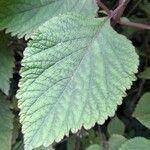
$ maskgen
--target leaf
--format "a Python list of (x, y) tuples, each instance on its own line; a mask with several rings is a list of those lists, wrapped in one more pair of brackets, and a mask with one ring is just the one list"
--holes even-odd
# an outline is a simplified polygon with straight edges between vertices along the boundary
[(150, 145), (150, 141), (142, 137), (139, 137), (133, 138), (129, 140), (128, 140), (124, 137), (120, 135), (115, 134), (111, 136), (111, 139), (110, 137), (108, 144), (109, 142), (109, 150), (136, 150), (134, 149), (139, 150), (149, 150)]
[(96, 144), (92, 144), (94, 145), (90, 145), (86, 150), (103, 150), (103, 149), (100, 145)]
[(150, 92), (148, 92), (144, 94), (137, 105), (137, 106), (134, 113), (133, 112), (133, 116), (145, 126), (150, 129), (150, 106), (149, 108), (150, 102)]
[(150, 67), (146, 69), (138, 75), (139, 78), (146, 79), (150, 79)]
[(97, 6), (96, 5), (95, 0), (41, 0), (28, 0), (30, 1), (22, 0), (11, 0), (5, 1), (7, 0), (1, 0), (0, 3), (0, 29), (4, 29), (7, 28), (7, 33), (12, 31), (12, 35), (18, 35), (19, 38), (23, 37), (25, 34), (28, 39), (34, 31), (41, 25), (52, 17), (56, 15), (68, 12), (77, 12), (82, 13), (88, 15), (96, 15)]
[(127, 140), (126, 138), (122, 136), (117, 134), (113, 134), (110, 138), (108, 142), (109, 146), (109, 150), (118, 150), (121, 145)]
[(12, 138), (13, 122), (13, 116), (9, 108), (9, 104), (10, 105), (8, 101), (7, 101), (5, 96), (0, 93), (0, 149), (5, 150), (11, 150), (11, 142)]
[[(14, 146), (12, 150), (24, 150), (24, 144), (22, 139), (21, 141), (17, 142)], [(53, 146), (50, 146), (46, 148), (42, 146), (34, 149), (32, 150), (55, 150), (51, 147)]]
[(150, 140), (148, 140), (142, 137), (138, 137), (134, 138), (125, 142), (124, 145), (123, 143), (119, 149), (120, 150), (149, 150), (150, 148)]
[(83, 126), (87, 129), (91, 128), (97, 122), (102, 125), (109, 116), (113, 116), (118, 105), (122, 103), (122, 97), (126, 95), (125, 91), (130, 88), (135, 77), (134, 73), (136, 73), (139, 60), (134, 48), (129, 40), (125, 37), (117, 33), (111, 28), (109, 20), (105, 18), (98, 19), (69, 13), (65, 15), (60, 15), (51, 19), (39, 28), (36, 33), (32, 36), (33, 40), (29, 44), (24, 53), (24, 58), (21, 65), (24, 66), (21, 71), (22, 78), (19, 84), (20, 88), (16, 97), (19, 99), (20, 116), (20, 120), (23, 126), (22, 132), (23, 130), (25, 141), (25, 145), (28, 150), (41, 145), (47, 146), (55, 140), (57, 142), (61, 140), (64, 135), (68, 135), (70, 130), (74, 133)]
[(7, 43), (8, 45), (7, 41), (8, 43), (8, 37), (2, 32), (0, 32), (0, 89), (7, 95), (8, 95), (10, 86), (10, 78), (12, 78), (13, 70), (14, 63), (14, 59), (12, 53), (8, 48)]
[(109, 134), (122, 134), (120, 135), (124, 134), (124, 130), (125, 126), (124, 125), (121, 121), (122, 120), (118, 119), (118, 117), (114, 117), (111, 121), (108, 126), (108, 130)]

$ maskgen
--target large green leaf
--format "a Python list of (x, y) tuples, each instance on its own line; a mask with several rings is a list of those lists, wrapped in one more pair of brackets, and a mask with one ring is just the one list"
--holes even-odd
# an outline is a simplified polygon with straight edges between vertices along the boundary
[(144, 125), (150, 129), (150, 92), (146, 93), (142, 96), (142, 97), (137, 105), (137, 106), (133, 115), (133, 116), (138, 120)]
[(7, 32), (12, 32), (12, 36), (17, 34), (19, 38), (20, 37), (24, 36), (26, 33), (27, 37), (26, 35), (27, 39), (34, 31), (36, 29), (42, 24), (46, 21), (50, 19), (52, 17), (56, 15), (64, 13), (69, 11), (82, 13), (88, 15), (95, 15), (97, 10), (97, 6), (96, 5), (95, 0), (0, 0), (0, 29), (2, 29), (7, 28)]
[(11, 142), (12, 138), (13, 122), (13, 116), (9, 108), (9, 102), (7, 101), (5, 96), (0, 93), (0, 149), (3, 150), (11, 150)]
[(2, 90), (7, 96), (9, 91), (10, 85), (10, 78), (12, 78), (13, 70), (14, 63), (14, 59), (12, 53), (10, 49), (9, 50), (7, 45), (8, 45), (7, 41), (8, 43), (8, 37), (2, 32), (0, 32), (0, 90)]
[(22, 67), (21, 74), (22, 78), (19, 85), (20, 89), (17, 95), (19, 99), (19, 106), (21, 110), (20, 116), (20, 120), (23, 126), (22, 130), (24, 134), (26, 148), (30, 149), (42, 145), (47, 146), (55, 140), (57, 142), (61, 140), (64, 135), (68, 135), (70, 130), (75, 133), (83, 126), (87, 129), (91, 128), (97, 122), (102, 125), (108, 117), (114, 115), (117, 105), (122, 103), (122, 97), (126, 95), (125, 91), (131, 87), (132, 81), (136, 79), (134, 73), (136, 73), (139, 60), (134, 48), (129, 40), (127, 40), (125, 36), (120, 35), (111, 28), (109, 20), (106, 18), (100, 18), (96, 19), (75, 14), (67, 14), (65, 15), (60, 15), (51, 19), (39, 28), (36, 33), (32, 36), (33, 40), (29, 44), (24, 53), (24, 58), (22, 62)]
[(150, 148), (150, 140), (148, 140), (142, 137), (138, 137), (134, 138), (130, 140), (128, 140), (121, 145), (119, 149), (120, 150), (149, 150)]

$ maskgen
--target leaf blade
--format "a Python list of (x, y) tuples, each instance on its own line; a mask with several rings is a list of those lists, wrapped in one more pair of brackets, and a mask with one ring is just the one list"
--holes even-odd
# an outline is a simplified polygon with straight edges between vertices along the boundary
[(122, 144), (120, 148), (118, 149), (121, 150), (135, 150), (135, 149), (139, 150), (144, 149), (145, 150), (149, 150), (150, 145), (150, 141), (149, 140), (142, 137), (138, 137), (128, 140)]
[(93, 0), (84, 0), (86, 1), (80, 0), (71, 1), (67, 0), (42, 0), (44, 1), (38, 0), (32, 0), (28, 1), (22, 0), (15, 0), (9, 1), (1, 0), (0, 3), (1, 7), (0, 16), (1, 23), (0, 21), (0, 30), (7, 28), (6, 33), (12, 32), (12, 35), (18, 35), (19, 38), (24, 37), (22, 36), (26, 35), (26, 38), (30, 38), (31, 34), (41, 25), (52, 17), (61, 14), (68, 12), (77, 12), (82, 13), (88, 15), (95, 15), (97, 7), (95, 1)]
[(141, 98), (139, 102), (136, 107), (135, 112), (134, 110), (133, 116), (145, 126), (150, 129), (150, 111), (148, 105), (149, 107), (150, 96), (150, 92), (148, 92), (144, 94)]
[(9, 108), (10, 106), (9, 102), (7, 101), (5, 96), (0, 93), (0, 136), (1, 134), (0, 139), (0, 145), (1, 149), (6, 150), (11, 150), (11, 142), (12, 138), (13, 122), (13, 115), (10, 110)]
[(7, 95), (8, 95), (10, 87), (10, 78), (14, 77), (13, 76), (14, 59), (13, 55), (10, 49), (8, 49), (8, 39), (7, 35), (6, 35), (2, 32), (0, 32), (0, 59), (1, 57), (0, 62), (0, 88), (2, 91), (3, 92)]
[[(92, 127), (97, 122), (101, 124), (106, 120), (108, 116), (113, 116), (117, 107), (122, 101), (122, 97), (125, 96), (125, 90), (129, 88), (135, 78), (134, 73), (137, 72), (138, 61), (138, 57), (134, 51), (134, 48), (128, 40), (123, 36), (117, 34), (110, 26), (109, 22), (106, 18), (94, 19), (79, 15), (75, 14), (68, 14), (55, 17), (40, 27), (38, 31), (34, 34), (33, 39), (28, 46), (24, 54), (25, 56), (22, 63), (23, 67), (21, 73), (22, 78), (20, 84), (20, 89), (17, 95), (19, 99), (19, 106), (21, 110), (21, 121), (23, 125), (23, 132), (25, 135), (25, 143), (28, 148), (30, 148), (42, 145), (46, 146), (54, 141), (58, 142), (62, 139), (64, 135), (68, 135), (70, 130), (75, 132), (83, 126), (88, 129)], [(112, 43), (116, 44), (121, 41), (117, 39), (122, 40), (117, 52), (113, 52), (116, 48), (111, 45)], [(117, 58), (123, 53), (125, 58)], [(113, 34), (113, 36), (108, 43), (107, 37), (111, 37)], [(115, 80), (114, 80), (107, 74), (111, 74)], [(118, 83), (118, 79), (116, 76), (120, 78)], [(118, 90), (118, 86), (122, 88)], [(125, 46), (129, 43), (128, 47)], [(106, 62), (107, 59), (110, 62)], [(123, 63), (121, 65), (119, 61)], [(131, 62), (128, 64), (125, 62)], [(119, 76), (117, 72), (117, 71), (119, 71)], [(32, 125), (31, 122), (35, 122)], [(107, 65), (111, 63), (112, 65)]]

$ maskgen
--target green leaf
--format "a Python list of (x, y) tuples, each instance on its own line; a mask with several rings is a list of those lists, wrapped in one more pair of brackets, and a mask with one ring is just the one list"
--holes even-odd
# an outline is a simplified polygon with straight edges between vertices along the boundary
[(90, 145), (86, 150), (103, 150), (103, 149), (100, 145), (96, 144), (92, 144), (94, 145)]
[(134, 117), (144, 125), (148, 128), (150, 129), (150, 106), (149, 108), (150, 104), (150, 92), (148, 92), (144, 94), (137, 105), (137, 106), (134, 113), (133, 114)]
[(109, 148), (109, 150), (118, 150), (121, 145), (127, 140), (126, 138), (120, 135), (116, 134), (115, 134), (111, 136), (108, 142)]
[(24, 58), (22, 62), (22, 67), (21, 74), (22, 78), (19, 85), (20, 89), (16, 97), (19, 99), (20, 116), (20, 120), (23, 126), (22, 130), (24, 134), (26, 149), (28, 146), (28, 150), (41, 145), (47, 146), (55, 140), (57, 142), (61, 140), (64, 135), (68, 135), (70, 130), (74, 133), (83, 126), (87, 129), (91, 128), (97, 122), (102, 125), (109, 116), (113, 116), (116, 110), (118, 105), (122, 103), (122, 97), (126, 95), (125, 91), (130, 88), (135, 77), (134, 73), (136, 73), (139, 60), (134, 48), (129, 40), (115, 32), (106, 18), (97, 18), (99, 19), (69, 13), (65, 15), (60, 15), (51, 19), (39, 28), (36, 33), (32, 36), (33, 40), (29, 44), (24, 53)]
[[(12, 150), (24, 150), (24, 144), (22, 139), (21, 141), (17, 142), (14, 146)], [(46, 148), (42, 146), (40, 147), (33, 149), (34, 150), (55, 150), (51, 147), (53, 146), (49, 146)]]
[(138, 137), (134, 138), (123, 143), (119, 149), (120, 150), (149, 150), (150, 148), (150, 140), (148, 140), (142, 137)]
[(3, 150), (11, 150), (11, 142), (12, 138), (13, 122), (13, 116), (9, 108), (10, 105), (8, 101), (7, 101), (5, 96), (0, 93), (0, 149)]
[(140, 78), (145, 79), (150, 79), (150, 67), (148, 68), (147, 68), (137, 76)]
[(122, 121), (117, 118), (119, 117), (114, 117), (111, 121), (108, 126), (108, 130), (109, 134), (121, 134), (121, 136), (124, 132), (124, 129), (125, 127), (123, 123), (121, 122)]
[(12, 78), (13, 70), (14, 63), (14, 59), (12, 53), (10, 49), (8, 49), (8, 37), (2, 32), (0, 32), (0, 90), (1, 90), (7, 95), (8, 95), (10, 86), (10, 78)]
[(0, 3), (0, 29), (4, 29), (7, 28), (7, 33), (12, 31), (12, 35), (16, 35), (17, 34), (19, 38), (23, 37), (26, 33), (26, 38), (29, 38), (32, 33), (41, 25), (52, 17), (56, 15), (68, 12), (77, 12), (82, 13), (88, 15), (92, 15), (92, 16), (96, 15), (97, 7), (95, 1), (96, 0), (41, 0), (28, 0), (30, 1), (24, 0), (1, 0)]
[(124, 137), (120, 135), (114, 134), (114, 136), (113, 134), (109, 140), (108, 145), (109, 143), (109, 150), (136, 150), (134, 149), (139, 150), (149, 150), (150, 145), (150, 141), (144, 138), (140, 137), (133, 138), (129, 140), (128, 140)]

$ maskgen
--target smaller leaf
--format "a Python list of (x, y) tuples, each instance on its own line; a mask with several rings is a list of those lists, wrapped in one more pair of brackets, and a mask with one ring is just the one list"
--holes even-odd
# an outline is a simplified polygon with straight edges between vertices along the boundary
[(23, 37), (25, 34), (27, 39), (30, 38), (31, 34), (34, 33), (37, 28), (42, 24), (51, 18), (58, 15), (58, 14), (62, 14), (68, 12), (74, 12), (88, 15), (95, 16), (96, 10), (97, 10), (97, 6), (95, 2), (95, 0), (7, 0), (9, 1), (4, 0), (0, 0), (0, 26), (0, 30), (2, 30), (6, 28), (6, 33), (12, 32), (12, 35), (18, 35), (19, 38)]
[(146, 69), (138, 75), (139, 78), (144, 79), (150, 79), (150, 67)]
[(110, 135), (113, 134), (121, 134), (121, 136), (124, 132), (124, 124), (121, 122), (122, 121), (117, 118), (119, 117), (114, 117), (111, 121), (108, 126), (108, 131)]
[(97, 144), (95, 144), (90, 146), (85, 150), (103, 150), (101, 146)]
[(137, 106), (134, 113), (133, 112), (133, 116), (145, 126), (149, 128), (150, 128), (150, 106), (149, 108), (150, 104), (150, 92), (146, 93), (142, 96), (142, 97), (137, 105)]
[(115, 134), (111, 136), (108, 143), (109, 143), (109, 150), (118, 150), (118, 149), (127, 139), (124, 137), (120, 135)]
[[(12, 150), (24, 150), (24, 146), (23, 139), (21, 141), (17, 142), (14, 146)], [(50, 146), (46, 148), (42, 146), (39, 147), (32, 150), (55, 150), (51, 147), (53, 146)]]
[(148, 140), (142, 137), (138, 137), (134, 138), (125, 142), (124, 145), (123, 143), (119, 149), (120, 150), (149, 150), (150, 148), (150, 140)]
[(10, 150), (11, 148), (12, 133), (13, 125), (13, 116), (9, 108), (9, 102), (7, 101), (5, 96), (1, 93), (0, 94), (0, 149), (3, 150)]
[(10, 85), (10, 78), (12, 78), (13, 69), (14, 63), (14, 59), (12, 54), (10, 50), (7, 45), (8, 43), (8, 36), (7, 36), (2, 32), (0, 32), (0, 91), (1, 89), (3, 93), (4, 92), (7, 96), (9, 91)]

